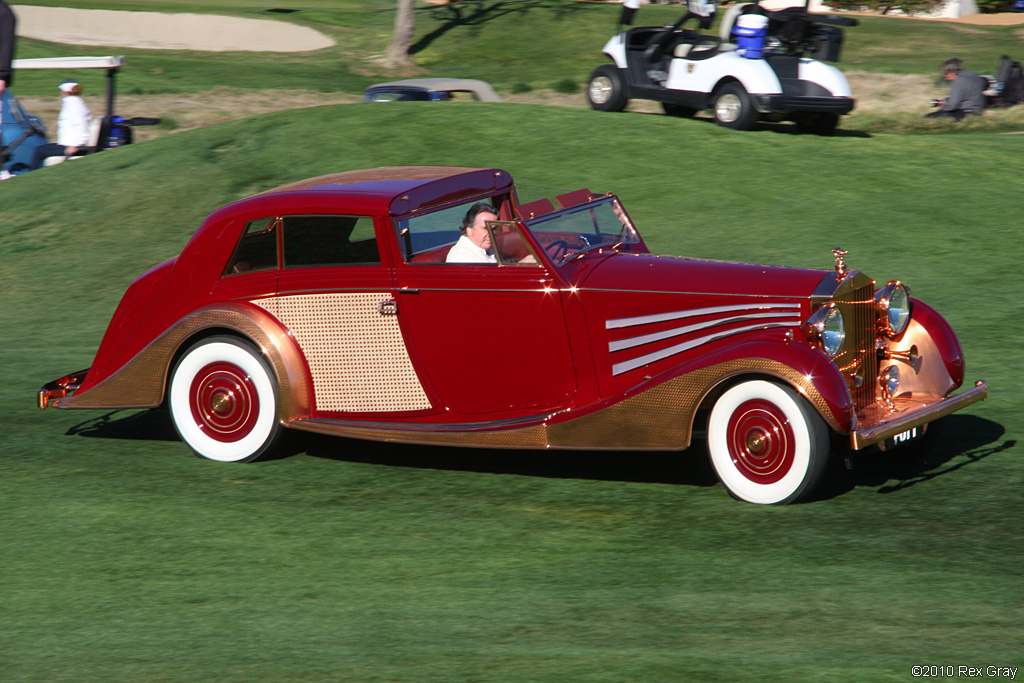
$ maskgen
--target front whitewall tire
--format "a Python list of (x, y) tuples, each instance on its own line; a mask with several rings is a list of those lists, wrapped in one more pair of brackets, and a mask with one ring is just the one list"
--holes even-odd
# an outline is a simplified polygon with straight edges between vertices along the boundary
[(783, 504), (798, 501), (812, 491), (825, 471), (829, 454), (829, 434), (827, 426), (806, 400), (789, 387), (763, 380), (753, 380), (740, 383), (726, 391), (714, 405), (708, 420), (707, 439), (710, 458), (719, 478), (733, 496), (744, 501), (760, 504)]

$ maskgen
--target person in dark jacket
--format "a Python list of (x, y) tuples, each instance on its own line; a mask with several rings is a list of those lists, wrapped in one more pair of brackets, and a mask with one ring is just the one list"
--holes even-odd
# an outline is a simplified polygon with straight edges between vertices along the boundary
[(16, 25), (16, 19), (14, 13), (4, 0), (0, 0), (0, 93), (10, 86), (12, 81), (12, 61), (13, 61)]
[(985, 106), (985, 97), (983, 93), (987, 86), (987, 80), (975, 72), (964, 70), (960, 59), (952, 58), (944, 62), (939, 69), (943, 78), (950, 82), (950, 90), (948, 99), (938, 101), (940, 109), (925, 116), (929, 118), (951, 118), (961, 122), (967, 115), (983, 113)]

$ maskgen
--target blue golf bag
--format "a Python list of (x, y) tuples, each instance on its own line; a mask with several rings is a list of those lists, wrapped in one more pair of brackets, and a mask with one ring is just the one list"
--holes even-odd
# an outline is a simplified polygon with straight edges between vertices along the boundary
[(0, 168), (16, 175), (31, 170), (36, 148), (48, 142), (45, 127), (38, 117), (28, 114), (9, 90), (4, 90), (0, 95), (0, 164)]

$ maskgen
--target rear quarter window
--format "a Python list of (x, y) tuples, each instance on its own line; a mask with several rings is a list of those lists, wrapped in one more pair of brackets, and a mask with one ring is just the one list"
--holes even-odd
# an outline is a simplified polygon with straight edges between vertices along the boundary
[(301, 267), (341, 265), (380, 265), (380, 257), (372, 217), (328, 215), (283, 216), (284, 267)]

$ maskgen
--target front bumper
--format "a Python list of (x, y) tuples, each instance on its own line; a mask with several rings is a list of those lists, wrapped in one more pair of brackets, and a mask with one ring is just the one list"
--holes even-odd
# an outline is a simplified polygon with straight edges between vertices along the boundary
[(63, 398), (74, 393), (81, 385), (89, 371), (89, 367), (85, 369), (60, 378), (45, 384), (37, 393), (38, 408), (45, 409), (50, 406), (52, 401)]
[(855, 99), (847, 97), (823, 97), (774, 94), (770, 95), (754, 95), (755, 106), (760, 113), (786, 113), (799, 112), (847, 114), (854, 108)]
[(896, 410), (878, 419), (863, 425), (859, 416), (857, 428), (850, 433), (851, 447), (856, 450), (877, 444), (883, 444), (889, 439), (920, 426), (927, 424), (966, 407), (987, 397), (987, 384), (983, 381), (976, 381), (975, 387), (955, 396), (928, 400), (904, 399), (896, 398)]

